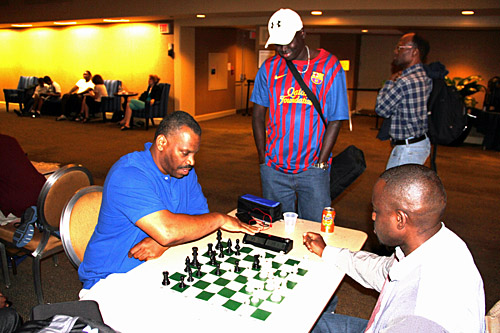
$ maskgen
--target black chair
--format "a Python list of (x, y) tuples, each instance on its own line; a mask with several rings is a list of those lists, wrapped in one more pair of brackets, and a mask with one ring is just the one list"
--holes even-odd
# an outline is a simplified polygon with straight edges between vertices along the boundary
[(99, 307), (98, 303), (92, 300), (83, 300), (81, 301), (73, 301), (48, 304), (40, 304), (33, 307), (31, 311), (31, 320), (44, 320), (55, 315), (59, 315), (76, 316), (91, 319), (99, 323), (104, 323)]
[(495, 76), (488, 81), (488, 85), (484, 100), (483, 107), (486, 111), (500, 112), (500, 76)]
[(146, 103), (145, 108), (141, 110), (132, 111), (131, 124), (133, 124), (134, 117), (145, 118), (145, 129), (148, 130), (149, 126), (149, 120), (151, 120), (152, 127), (154, 124), (153, 118), (163, 118), (167, 115), (169, 94), (170, 88), (170, 84), (166, 83), (161, 83), (157, 85), (162, 91), (160, 100), (156, 100), (152, 106)]
[(23, 112), (24, 109), (23, 106), (33, 93), (38, 81), (38, 77), (32, 76), (21, 76), (18, 83), (17, 89), (3, 89), (5, 98), (6, 106), (6, 111), (9, 112), (9, 103), (18, 103), (20, 108), (20, 112)]
[(106, 88), (108, 95), (107, 97), (101, 97), (101, 105), (100, 112), (102, 112), (103, 122), (106, 122), (106, 112), (114, 113), (121, 110), (120, 100), (120, 96), (115, 95), (119, 90), (122, 84), (121, 80), (104, 80), (104, 84)]

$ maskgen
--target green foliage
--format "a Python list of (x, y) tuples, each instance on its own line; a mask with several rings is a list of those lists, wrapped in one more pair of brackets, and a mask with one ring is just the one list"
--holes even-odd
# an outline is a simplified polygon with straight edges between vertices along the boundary
[(485, 91), (486, 87), (478, 83), (483, 79), (478, 75), (472, 75), (465, 78), (456, 77), (452, 79), (447, 76), (445, 78), (446, 84), (450, 86), (454, 86), (462, 97), (464, 101), (465, 107), (475, 107), (478, 102), (470, 96), (480, 91)]

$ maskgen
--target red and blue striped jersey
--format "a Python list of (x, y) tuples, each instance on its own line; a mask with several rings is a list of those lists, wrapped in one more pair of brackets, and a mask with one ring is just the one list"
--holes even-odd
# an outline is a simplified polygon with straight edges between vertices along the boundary
[[(277, 55), (265, 61), (257, 73), (251, 98), (252, 102), (269, 108), (269, 118), (267, 124), (267, 136), (265, 156), (265, 164), (285, 173), (299, 173), (308, 169), (312, 164), (317, 163), (326, 129), (318, 113), (287, 67), (286, 62), (281, 56)], [(304, 80), (311, 90), (317, 97), (327, 121), (344, 120), (349, 118), (345, 74), (337, 58), (321, 48), (319, 55), (310, 61), (309, 68), (306, 61), (293, 61), (300, 73), (308, 67), (306, 73), (302, 74)]]

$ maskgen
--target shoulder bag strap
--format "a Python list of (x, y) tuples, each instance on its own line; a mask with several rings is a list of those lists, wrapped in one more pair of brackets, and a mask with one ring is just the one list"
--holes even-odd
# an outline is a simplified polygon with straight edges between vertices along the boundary
[(315, 108), (319, 114), (326, 128), (327, 126), (327, 122), (322, 112), (321, 107), (318, 100), (316, 96), (305, 83), (302, 77), (295, 66), (290, 60), (286, 60), (286, 63), (293, 75), (296, 81), (298, 82), (302, 89), (306, 94), (309, 99), (313, 104)]

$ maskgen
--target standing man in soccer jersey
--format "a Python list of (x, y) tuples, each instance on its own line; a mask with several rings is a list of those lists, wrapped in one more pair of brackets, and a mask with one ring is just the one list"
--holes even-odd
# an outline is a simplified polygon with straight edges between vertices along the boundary
[[(323, 49), (309, 49), (305, 42), (305, 34), (300, 16), (292, 9), (281, 9), (273, 14), (268, 23), (269, 37), (266, 45), (275, 44), (278, 54), (264, 62), (257, 74), (251, 100), (254, 104), (252, 125), (260, 166), (263, 196), (268, 199), (281, 202), (283, 211), (297, 211), (300, 218), (321, 222), (323, 208), (331, 205), (330, 188), (330, 177), (331, 153), (339, 132), (342, 120), (348, 119), (348, 109), (345, 74), (337, 58)], [(328, 124), (324, 126), (321, 117), (287, 67), (286, 61), (290, 59), (312, 92), (316, 95)], [(269, 107), (269, 116), (266, 129), (266, 111)]]
[(401, 69), (390, 76), (377, 96), (376, 112), (379, 116), (392, 119), (389, 133), (393, 148), (387, 164), (386, 169), (401, 165), (413, 163), (418, 164), (424, 164), (430, 153), (430, 141), (426, 134), (428, 129), (427, 103), (432, 89), (432, 79), (428, 77), (424, 69), (423, 65), (430, 48), (428, 42), (414, 33), (409, 33), (402, 36), (394, 50), (393, 66)]

